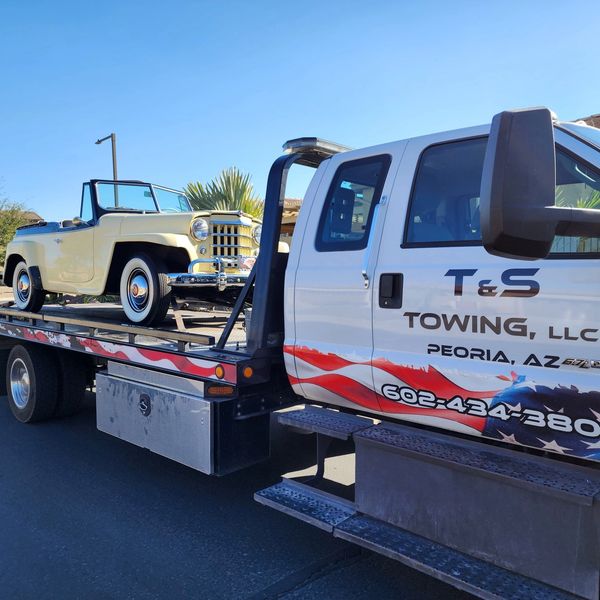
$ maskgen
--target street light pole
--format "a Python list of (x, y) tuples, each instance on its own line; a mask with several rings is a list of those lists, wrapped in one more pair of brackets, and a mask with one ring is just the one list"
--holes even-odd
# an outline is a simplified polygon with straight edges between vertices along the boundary
[[(116, 181), (118, 180), (117, 169), (116, 141), (116, 133), (112, 133), (104, 138), (99, 139), (94, 143), (98, 145), (105, 141), (109, 139), (111, 140), (112, 154), (113, 180)], [(118, 192), (117, 185), (115, 185), (115, 206), (119, 207), (118, 206)]]

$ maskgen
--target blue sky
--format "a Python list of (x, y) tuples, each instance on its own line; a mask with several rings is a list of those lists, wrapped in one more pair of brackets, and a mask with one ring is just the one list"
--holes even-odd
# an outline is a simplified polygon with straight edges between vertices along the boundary
[[(111, 176), (110, 145), (95, 146), (93, 141), (115, 130), (118, 137), (119, 176), (181, 187), (191, 180), (207, 181), (232, 164), (251, 173), (257, 191), (263, 196), (269, 167), (286, 139), (303, 135), (316, 135), (355, 147), (486, 122), (501, 109), (537, 105), (548, 105), (566, 120), (600, 112), (600, 85), (597, 43), (600, 21), (596, 1), (440, 2), (234, 1), (74, 1), (0, 0), (0, 195), (25, 204), (49, 220), (70, 217), (77, 213), (82, 180)], [(292, 195), (302, 194), (300, 180), (293, 185)]]

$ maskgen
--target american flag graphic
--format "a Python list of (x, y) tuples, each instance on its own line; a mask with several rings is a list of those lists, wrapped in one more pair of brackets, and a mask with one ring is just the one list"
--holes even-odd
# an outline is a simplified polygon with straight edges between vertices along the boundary
[[(296, 392), (310, 399), (341, 405), (354, 405), (372, 412), (384, 413), (397, 418), (534, 448), (600, 461), (600, 391), (582, 392), (573, 387), (548, 387), (539, 385), (512, 371), (495, 375), (476, 374), (442, 369), (432, 366), (397, 365), (384, 358), (366, 359), (345, 357), (302, 346), (287, 345), (284, 349), (288, 371), (298, 376), (288, 376)], [(410, 388), (417, 391), (427, 390), (441, 400), (436, 406), (428, 408), (390, 399), (381, 393), (384, 385)], [(479, 416), (468, 410), (462, 411), (446, 408), (447, 401), (456, 397), (483, 405), (486, 414)], [(490, 411), (503, 417), (487, 415)]]

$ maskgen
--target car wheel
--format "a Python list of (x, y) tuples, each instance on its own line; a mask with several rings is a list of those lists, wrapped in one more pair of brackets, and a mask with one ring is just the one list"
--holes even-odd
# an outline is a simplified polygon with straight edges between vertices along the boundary
[(130, 259), (126, 264), (121, 275), (120, 284), (120, 297), (124, 312), (129, 320), (134, 323), (148, 325), (161, 323), (165, 318), (170, 304), (171, 292), (164, 263), (145, 254), (138, 254)]
[(42, 308), (45, 298), (45, 293), (43, 289), (36, 287), (30, 270), (25, 261), (20, 261), (16, 267), (13, 276), (13, 292), (15, 305), (22, 311), (37, 312)]
[(23, 423), (29, 423), (45, 420), (52, 417), (56, 408), (58, 391), (58, 379), (56, 358), (53, 351), (40, 346), (31, 346), (15, 345), (9, 354), (6, 372), (6, 381), (9, 405), (14, 416)]

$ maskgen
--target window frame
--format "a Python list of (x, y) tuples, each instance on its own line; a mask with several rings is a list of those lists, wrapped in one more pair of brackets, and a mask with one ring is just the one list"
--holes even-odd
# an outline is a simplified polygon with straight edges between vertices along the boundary
[(85, 182), (82, 186), (82, 192), (81, 196), (79, 217), (82, 218), (83, 214), (83, 208), (85, 197), (86, 185), (89, 193), (89, 198), (92, 217), (90, 220), (84, 222), (91, 225), (96, 223), (97, 219), (95, 207), (95, 203), (92, 194), (92, 187), (90, 182)]
[[(388, 177), (392, 160), (392, 155), (388, 153), (383, 153), (345, 161), (338, 165), (331, 180), (320, 215), (315, 240), (315, 251), (320, 252), (351, 251), (364, 250), (367, 246), (370, 237), (375, 207), (381, 200), (383, 190)], [(342, 170), (352, 166), (380, 162), (382, 166), (381, 176), (375, 188), (364, 231), (365, 235), (360, 240), (346, 241), (323, 241), (322, 235), (333, 195), (339, 189), (335, 185)]]
[[(160, 213), (156, 198), (154, 192), (152, 184), (147, 182), (128, 180), (102, 180), (98, 179), (89, 181), (91, 182), (94, 192), (94, 202), (95, 210), (97, 214), (96, 219), (98, 220), (106, 214), (149, 214)], [(147, 211), (139, 209), (120, 209), (116, 207), (110, 208), (103, 207), (99, 200), (98, 185), (100, 184), (118, 185), (127, 186), (136, 186), (149, 187), (151, 192), (152, 199), (155, 206), (155, 211)]]
[[(408, 231), (414, 198), (414, 194), (420, 166), (425, 152), (431, 148), (444, 145), (470, 141), (480, 139), (488, 139), (490, 134), (485, 134), (433, 143), (423, 148), (419, 154), (410, 190), (409, 197), (405, 214), (405, 222), (403, 236), (400, 246), (403, 249), (426, 248), (455, 247), (482, 247), (484, 243), (480, 240), (448, 241), (434, 242), (407, 242)], [(576, 252), (572, 253), (550, 253), (544, 260), (587, 259), (596, 259), (600, 258), (600, 252), (579, 253)], [(593, 171), (600, 173), (600, 169), (582, 157), (578, 155), (561, 144), (555, 142), (555, 150), (564, 153)], [(577, 139), (576, 136), (571, 136)]]

